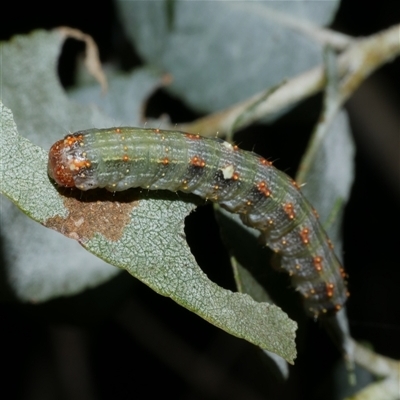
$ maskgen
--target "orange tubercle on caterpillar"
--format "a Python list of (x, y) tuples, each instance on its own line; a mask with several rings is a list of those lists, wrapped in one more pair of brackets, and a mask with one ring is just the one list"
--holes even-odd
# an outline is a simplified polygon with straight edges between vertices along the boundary
[(204, 168), (206, 164), (204, 160), (201, 158), (197, 156), (191, 157), (190, 164), (196, 167)]
[(317, 272), (321, 272), (322, 270), (322, 257), (318, 256), (315, 256), (313, 259), (313, 263), (315, 268)]
[(300, 233), (301, 239), (303, 243), (303, 244), (308, 245), (310, 242), (309, 236), (310, 232), (311, 231), (307, 228), (303, 228)]
[(326, 294), (328, 298), (332, 298), (334, 294), (334, 284), (330, 283), (327, 283), (326, 286)]
[(264, 194), (265, 197), (267, 197), (271, 196), (271, 192), (268, 187), (265, 181), (262, 181), (258, 183), (257, 186), (258, 191), (259, 191)]
[(234, 172), (232, 178), (234, 181), (238, 181), (240, 176), (239, 175), (237, 172)]
[(290, 220), (291, 220), (295, 219), (296, 213), (295, 215), (294, 208), (294, 207), (292, 203), (285, 203), (283, 206), (284, 211), (287, 215)]
[(197, 134), (185, 133), (185, 135), (188, 139), (195, 140), (199, 140), (201, 138), (200, 135)]
[(263, 158), (260, 158), (260, 161), (262, 165), (268, 166), (272, 166), (273, 164), (272, 162)]

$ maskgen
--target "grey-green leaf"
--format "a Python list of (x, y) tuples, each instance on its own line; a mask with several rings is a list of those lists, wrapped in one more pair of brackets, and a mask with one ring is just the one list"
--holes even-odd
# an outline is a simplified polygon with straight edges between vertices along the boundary
[[(344, 208), (350, 196), (350, 192), (354, 177), (354, 155), (355, 149), (346, 112), (342, 110), (331, 123), (324, 137), (320, 142), (317, 150), (305, 177), (305, 183), (301, 190), (307, 198), (316, 208), (320, 216), (320, 218), (328, 234), (335, 245), (335, 252), (341, 258), (342, 247), (341, 244), (341, 224)], [(303, 160), (308, 156), (306, 151)], [(305, 164), (302, 163), (300, 168)]]
[(249, 295), (236, 293), (226, 290), (211, 282), (197, 265), (184, 237), (184, 216), (193, 209), (193, 205), (181, 201), (151, 200), (142, 198), (138, 207), (132, 211), (131, 220), (118, 242), (111, 242), (100, 236), (96, 236), (84, 245), (91, 251), (99, 254), (103, 248), (108, 248), (106, 260), (111, 263), (122, 267), (161, 294), (170, 297), (177, 302), (217, 326), (232, 334), (280, 355), (290, 362), (295, 358), (294, 337), (296, 326), (280, 308), (266, 303), (257, 303)]
[(222, 109), (265, 89), (272, 88), (286, 79), (321, 63), (322, 47), (313, 37), (305, 34), (288, 23), (284, 17), (278, 19), (276, 12), (293, 17), (298, 21), (318, 26), (328, 24), (334, 17), (339, 1), (322, 1), (318, 2), (298, 1), (294, 2), (236, 1), (125, 1), (121, 0), (117, 2), (121, 19), (129, 36), (142, 57), (149, 63), (156, 66), (164, 71), (172, 74), (173, 80), (170, 90), (196, 109), (207, 112)]
[[(3, 58), (2, 74), (5, 82), (1, 112), (1, 191), (21, 209), (37, 221), (63, 232), (76, 239), (101, 258), (129, 272), (163, 295), (168, 296), (225, 331), (278, 354), (292, 363), (296, 354), (294, 340), (296, 325), (279, 308), (265, 303), (257, 303), (247, 295), (226, 291), (210, 281), (197, 265), (184, 239), (183, 227), (185, 216), (195, 207), (192, 203), (179, 200), (173, 195), (166, 199), (135, 194), (137, 200), (119, 203), (114, 200), (106, 201), (81, 202), (79, 197), (61, 195), (50, 181), (46, 173), (47, 151), (17, 134), (21, 132), (47, 149), (50, 143), (63, 136), (61, 125), (72, 130), (111, 125), (113, 116), (108, 116), (96, 106), (86, 107), (70, 101), (59, 85), (55, 70), (57, 56), (63, 40), (58, 33), (37, 32), (29, 36), (18, 37), (10, 44), (2, 44)], [(77, 246), (73, 248), (66, 243), (75, 243), (67, 239), (57, 244), (49, 238), (43, 239), (43, 227), (30, 231), (29, 240), (36, 245), (35, 251), (23, 241), (26, 217), (16, 210), (18, 217), (1, 228), (5, 238), (13, 230), (19, 233), (7, 239), (13, 252), (26, 253), (23, 259), (13, 263), (12, 253), (7, 260), (7, 273), (15, 282), (15, 291), (22, 299), (40, 301), (59, 295), (75, 293), (84, 288), (97, 284), (115, 274), (117, 270), (107, 266), (98, 267), (98, 260), (91, 268), (89, 260), (81, 257)], [(27, 254), (38, 254), (38, 259), (31, 259), (28, 267)], [(86, 221), (89, 210), (94, 210), (93, 221)], [(15, 111), (15, 122), (7, 105)], [(61, 236), (51, 231), (58, 240)], [(144, 93), (135, 94), (144, 98)], [(116, 219), (124, 222), (115, 224)], [(30, 74), (25, 73), (30, 67)]]
[[(119, 122), (118, 116), (108, 115), (95, 105), (83, 106), (69, 100), (59, 82), (57, 71), (58, 57), (65, 37), (57, 32), (37, 31), (29, 35), (14, 37), (10, 42), (0, 43), (2, 87), (2, 103), (13, 111), (16, 127), (10, 115), (3, 108), (1, 117), (0, 172), (2, 190), (15, 204), (40, 222), (55, 215), (65, 216), (67, 212), (60, 197), (48, 187), (49, 182), (46, 169), (47, 151), (51, 144), (62, 137), (69, 131), (97, 126), (109, 126)], [(1, 197), (1, 234), (3, 242), (4, 273), (14, 295), (25, 301), (43, 301), (61, 295), (71, 295), (104, 282), (117, 274), (119, 270), (110, 266), (82, 249), (79, 244), (35, 223), (24, 215), (5, 197)], [(139, 106), (159, 84), (160, 77), (148, 72), (141, 71), (137, 80), (135, 71), (126, 84), (131, 90), (131, 100), (128, 104), (130, 120), (139, 122)], [(34, 146), (27, 140), (17, 135), (17, 131), (40, 147)], [(117, 95), (110, 81), (111, 92)], [(98, 99), (103, 98), (98, 89)]]
[[(90, 251), (116, 266), (123, 268), (161, 294), (169, 297), (210, 322), (232, 334), (280, 355), (292, 363), (295, 357), (294, 337), (296, 326), (278, 307), (264, 303), (257, 303), (250, 296), (231, 292), (222, 288), (210, 281), (197, 265), (184, 238), (183, 226), (186, 215), (194, 208), (193, 204), (182, 201), (139, 198), (138, 206), (133, 205), (129, 223), (121, 228), (119, 237), (110, 239), (94, 231), (91, 238), (80, 237), (80, 225), (76, 224), (74, 235)], [(1, 116), (6, 121), (5, 130), (1, 132), (2, 146), (6, 156), (12, 149), (21, 148), (24, 159), (13, 155), (8, 157), (3, 155), (0, 173), (5, 182), (15, 182), (2, 185), (1, 190), (28, 214), (41, 223), (62, 229), (63, 225), (67, 226), (69, 216), (65, 218), (65, 211), (59, 202), (62, 198), (51, 184), (46, 175), (46, 159), (44, 151), (15, 134), (16, 127), (12, 125), (11, 114), (8, 109), (2, 107)], [(42, 210), (35, 200), (43, 193), (50, 199)], [(114, 223), (113, 215), (109, 215), (110, 227)], [(14, 162), (12, 170), (5, 168)], [(21, 187), (17, 184), (21, 181), (25, 182)], [(55, 214), (58, 222), (54, 223)], [(70, 207), (69, 212), (75, 211)]]

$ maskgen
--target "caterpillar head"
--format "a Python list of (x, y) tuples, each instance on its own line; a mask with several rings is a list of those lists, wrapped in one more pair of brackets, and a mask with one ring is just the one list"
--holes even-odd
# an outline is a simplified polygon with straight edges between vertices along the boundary
[(90, 189), (79, 185), (79, 180), (91, 166), (90, 161), (86, 158), (86, 154), (82, 147), (83, 136), (80, 134), (75, 134), (73, 135), (68, 135), (62, 140), (56, 142), (50, 149), (48, 163), (48, 174), (57, 184), (63, 187), (77, 187), (82, 190)]

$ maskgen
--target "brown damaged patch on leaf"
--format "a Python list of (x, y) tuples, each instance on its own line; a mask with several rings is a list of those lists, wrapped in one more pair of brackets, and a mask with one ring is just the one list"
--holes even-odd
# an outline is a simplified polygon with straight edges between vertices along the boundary
[(65, 218), (58, 216), (51, 218), (46, 221), (45, 226), (56, 230), (68, 237), (77, 240), (82, 243), (86, 242), (98, 233), (112, 241), (116, 241), (120, 239), (123, 233), (125, 227), (129, 222), (132, 209), (139, 204), (137, 193), (136, 191), (128, 191), (117, 193), (112, 193), (102, 190), (93, 190), (89, 192), (81, 192), (77, 190), (72, 190), (68, 194), (63, 193), (65, 206), (69, 211), (69, 215)]

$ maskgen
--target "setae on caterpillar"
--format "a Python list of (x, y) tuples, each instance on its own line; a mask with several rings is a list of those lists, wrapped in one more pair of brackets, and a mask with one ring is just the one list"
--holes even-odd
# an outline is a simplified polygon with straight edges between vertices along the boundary
[(301, 193), (295, 181), (257, 154), (242, 150), (220, 139), (203, 137), (194, 134), (156, 129), (122, 127), (105, 129), (90, 129), (70, 134), (52, 146), (49, 153), (48, 174), (60, 186), (75, 187), (81, 190), (87, 190), (99, 187), (112, 191), (122, 191), (136, 186), (151, 190), (166, 190), (192, 193), (219, 204), (230, 212), (238, 213), (245, 224), (260, 231), (264, 243), (281, 256), (281, 268), (289, 273), (293, 286), (303, 295), (306, 312), (314, 317), (322, 315), (333, 314), (342, 308), (348, 296), (345, 280), (345, 272), (333, 251), (333, 246), (319, 222), (317, 213)]

